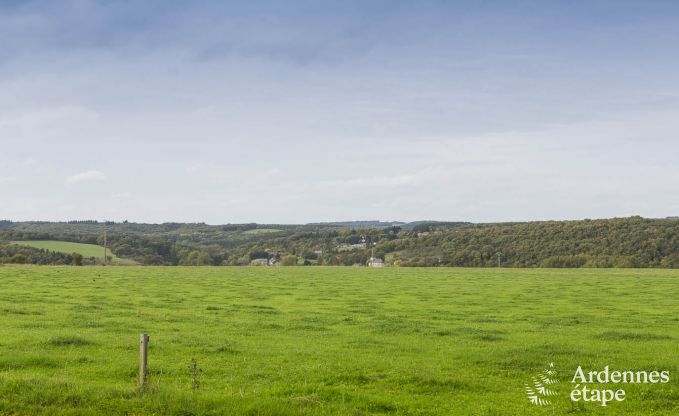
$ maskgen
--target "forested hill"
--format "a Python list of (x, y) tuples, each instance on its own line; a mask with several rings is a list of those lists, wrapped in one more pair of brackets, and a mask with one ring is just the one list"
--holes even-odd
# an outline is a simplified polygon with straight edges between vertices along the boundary
[[(8, 242), (24, 240), (51, 240), (103, 244), (103, 229), (107, 231), (109, 247), (116, 256), (148, 265), (235, 265), (262, 264), (262, 258), (279, 265), (365, 265), (374, 249), (375, 257), (383, 259), (387, 265), (408, 266), (521, 267), (656, 267), (679, 268), (679, 218), (649, 219), (632, 217), (615, 219), (485, 224), (475, 224), (460, 222), (428, 222), (404, 223), (375, 221), (297, 225), (228, 224), (218, 225), (174, 223), (148, 224), (78, 221), (65, 223), (0, 221), (0, 263), (15, 262), (17, 249)], [(54, 253), (37, 250), (23, 251), (21, 258), (26, 262), (40, 264), (68, 264), (68, 259)]]

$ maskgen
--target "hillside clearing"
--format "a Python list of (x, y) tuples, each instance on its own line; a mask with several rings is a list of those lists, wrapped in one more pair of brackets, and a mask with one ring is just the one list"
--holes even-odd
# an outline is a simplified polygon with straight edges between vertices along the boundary
[[(79, 253), (85, 258), (94, 258), (99, 260), (103, 260), (104, 254), (104, 247), (98, 245), (50, 240), (24, 240), (20, 241), (12, 241), (11, 244), (21, 245), (68, 254)], [(107, 248), (106, 252), (112, 264), (127, 265), (132, 265), (136, 263), (130, 260), (120, 258), (116, 256)]]

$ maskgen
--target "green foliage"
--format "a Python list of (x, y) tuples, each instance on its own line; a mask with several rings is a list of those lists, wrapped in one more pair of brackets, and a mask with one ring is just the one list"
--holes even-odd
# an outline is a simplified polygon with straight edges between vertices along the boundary
[(195, 250), (184, 256), (180, 259), (180, 265), (199, 266), (203, 266), (210, 265), (212, 261), (208, 253)]
[(621, 219), (472, 225), (459, 227), (451, 230), (435, 232), (423, 237), (413, 238), (402, 238), (381, 244), (379, 248), (402, 266), (436, 266), (495, 267), (498, 263), (498, 253), (500, 253), (502, 266), (511, 267), (676, 267), (679, 250), (679, 219), (647, 219), (633, 217)]
[[(320, 265), (365, 265), (374, 248), (376, 257), (385, 259), (388, 265), (419, 267), (454, 266), (465, 267), (537, 267), (574, 268), (588, 267), (679, 268), (679, 219), (648, 219), (632, 217), (619, 219), (489, 224), (426, 222), (396, 225), (390, 223), (368, 222), (298, 225), (266, 225), (250, 224), (213, 226), (204, 224), (186, 224), (176, 223), (158, 224), (108, 223), (109, 245), (115, 256), (148, 265), (249, 265), (253, 259), (281, 259), (287, 256), (296, 256), (299, 264)], [(0, 229), (0, 240), (30, 240), (33, 245), (43, 244), (38, 240), (58, 240), (76, 243), (102, 244), (102, 224), (90, 221), (66, 223), (5, 223)], [(54, 241), (48, 241), (41, 247), (58, 251)], [(89, 255), (78, 249), (67, 248), (64, 253), (81, 252), (87, 259)], [(25, 255), (26, 261), (35, 263), (32, 258)], [(372, 224), (375, 228), (357, 228)], [(54, 261), (69, 264), (62, 259)], [(5, 256), (8, 263), (12, 256)]]
[[(94, 258), (100, 261), (103, 261), (104, 247), (99, 245), (91, 244), (78, 243), (63, 241), (41, 240), (27, 240), (23, 241), (12, 241), (13, 244), (31, 247), (48, 251), (67, 254), (71, 254), (71, 259), (73, 253), (79, 253), (81, 256), (81, 262), (83, 258)], [(111, 254), (110, 250), (106, 250), (109, 257), (110, 256), (113, 263), (124, 263), (123, 260)]]
[(38, 265), (57, 264), (72, 264), (72, 258), (70, 254), (61, 253), (32, 247), (10, 244), (0, 244), (0, 264), (34, 264)]
[(293, 266), (297, 265), (298, 260), (297, 256), (291, 255), (286, 255), (281, 258), (280, 265), (283, 266)]
[(25, 255), (21, 253), (16, 253), (10, 258), (9, 263), (18, 264), (25, 264), (27, 263), (27, 259)]
[(75, 253), (75, 252), (71, 254), (72, 260), (72, 264), (76, 266), (82, 266), (83, 264), (83, 255), (79, 253)]

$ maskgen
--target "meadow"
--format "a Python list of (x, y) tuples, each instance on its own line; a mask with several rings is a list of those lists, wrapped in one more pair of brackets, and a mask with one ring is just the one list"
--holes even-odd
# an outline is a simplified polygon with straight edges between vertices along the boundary
[[(675, 415), (679, 410), (679, 270), (615, 269), (521, 269), (280, 267), (64, 267), (0, 266), (0, 414), (25, 415), (375, 415), (545, 415), (580, 414)], [(625, 385), (627, 400), (604, 407), (592, 403), (573, 405), (568, 397), (570, 379), (576, 366), (592, 369), (670, 370), (671, 382), (663, 385)], [(532, 406), (523, 386), (548, 364), (553, 362), (561, 380), (550, 406)], [(139, 333), (150, 333), (149, 379), (144, 389), (137, 386)]]
[[(36, 248), (68, 254), (77, 253), (81, 254), (85, 258), (94, 258), (98, 260), (103, 260), (104, 247), (99, 245), (61, 241), (45, 240), (24, 240), (20, 241), (13, 241), (12, 244), (22, 245)], [(106, 253), (109, 258), (111, 263), (118, 265), (131, 265), (135, 263), (134, 261), (120, 258), (113, 254), (110, 249), (107, 248)]]

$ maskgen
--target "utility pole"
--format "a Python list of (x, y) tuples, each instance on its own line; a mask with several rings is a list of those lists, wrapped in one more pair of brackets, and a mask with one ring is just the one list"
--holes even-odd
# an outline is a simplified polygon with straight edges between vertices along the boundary
[(106, 224), (105, 222), (103, 228), (104, 254), (103, 265), (106, 266), (107, 262), (107, 233)]
[(497, 254), (498, 262), (498, 268), (501, 268), (501, 259), (502, 253), (498, 252)]

